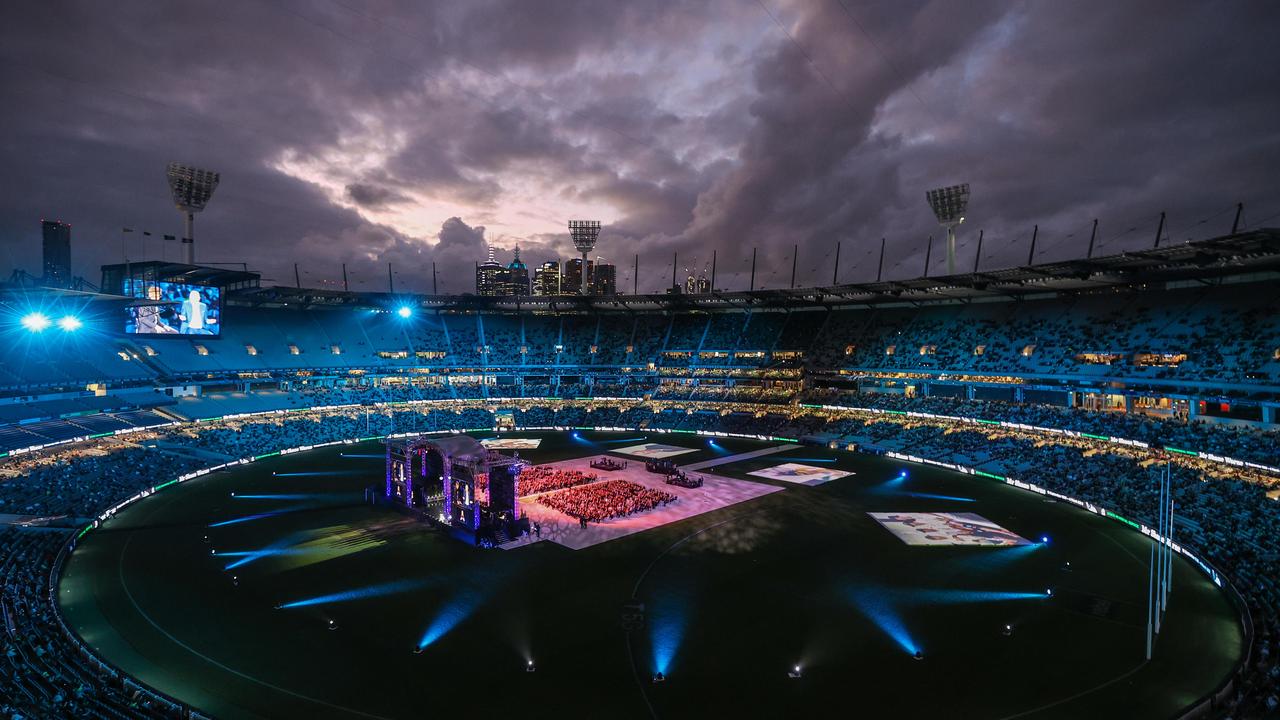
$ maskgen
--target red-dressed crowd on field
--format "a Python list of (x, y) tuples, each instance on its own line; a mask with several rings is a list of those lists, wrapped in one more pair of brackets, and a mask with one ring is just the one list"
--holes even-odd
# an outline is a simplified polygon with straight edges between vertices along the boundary
[(599, 477), (594, 473), (588, 473), (578, 470), (557, 468), (546, 466), (532, 466), (524, 468), (520, 473), (518, 480), (518, 494), (523, 497), (553, 490), (558, 490), (596, 481)]
[(585, 522), (596, 522), (643, 512), (676, 500), (675, 495), (624, 480), (608, 480), (601, 482), (571, 488), (538, 498), (537, 502)]

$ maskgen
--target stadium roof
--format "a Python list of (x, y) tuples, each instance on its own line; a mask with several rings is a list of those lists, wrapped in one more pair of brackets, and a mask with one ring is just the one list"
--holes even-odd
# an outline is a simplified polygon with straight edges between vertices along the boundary
[(102, 292), (119, 294), (123, 292), (123, 280), (127, 277), (146, 282), (158, 281), (228, 288), (256, 288), (260, 281), (260, 274), (250, 271), (159, 261), (138, 262), (102, 265)]
[(1280, 277), (1280, 229), (1270, 228), (1141, 251), (972, 273), (810, 288), (683, 294), (591, 296), (533, 296), (417, 295), (378, 293), (359, 293), (288, 287), (253, 288), (237, 292), (230, 299), (237, 304), (273, 306), (388, 307), (407, 304), (443, 311), (530, 311), (535, 312), (685, 310), (820, 307), (1008, 300), (1060, 293), (1075, 294), (1121, 289), (1140, 289), (1177, 282), (1212, 283), (1231, 276)]

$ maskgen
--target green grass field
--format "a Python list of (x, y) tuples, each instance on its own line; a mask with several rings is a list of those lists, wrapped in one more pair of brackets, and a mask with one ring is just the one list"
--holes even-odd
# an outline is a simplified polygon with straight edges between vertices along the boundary
[[(904, 463), (805, 446), (707, 471), (761, 483), (747, 472), (800, 458), (857, 474), (817, 487), (795, 486), (728, 508), (576, 552), (546, 542), (510, 551), (473, 549), (391, 509), (362, 505), (362, 489), (382, 478), (381, 444), (366, 443), (275, 458), (177, 485), (135, 504), (83, 539), (63, 578), (59, 596), (68, 621), (104, 658), (146, 683), (218, 717), (405, 718), (438, 715), (596, 718), (795, 717), (810, 713), (867, 716), (990, 718), (1168, 717), (1213, 689), (1234, 668), (1243, 640), (1229, 599), (1188, 562), (1177, 560), (1168, 621), (1151, 663), (1142, 664), (1149, 542), (1122, 524), (991, 481), (916, 465), (905, 481), (891, 482)], [(870, 511), (973, 511), (1031, 540), (1049, 535), (1050, 544), (1029, 549), (907, 546), (866, 515)], [(545, 438), (541, 448), (520, 454), (538, 463), (622, 448), (608, 441), (646, 434), (582, 432), (585, 442), (558, 433), (507, 433)], [(695, 436), (648, 434), (648, 440), (699, 449), (675, 459), (684, 464), (772, 444), (719, 439), (720, 453)], [(634, 595), (647, 606), (642, 630), (624, 632), (620, 608)], [(656, 686), (649, 678), (660, 667), (669, 678)], [(800, 680), (785, 674), (797, 662), (804, 667)]]

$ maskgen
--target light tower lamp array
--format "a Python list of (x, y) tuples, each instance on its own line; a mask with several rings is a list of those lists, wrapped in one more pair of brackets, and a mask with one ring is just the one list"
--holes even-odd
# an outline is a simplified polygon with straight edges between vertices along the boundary
[(589, 253), (595, 248), (601, 228), (601, 221), (577, 220), (570, 220), (568, 225), (574, 247), (581, 253), (581, 294), (585, 296), (589, 293), (587, 266)]
[(168, 165), (166, 173), (174, 204), (184, 216), (184, 233), (182, 238), (183, 262), (189, 265), (194, 263), (194, 240), (193, 235), (194, 213), (204, 210), (220, 180), (219, 173), (208, 170), (196, 168), (173, 162)]
[(939, 224), (946, 228), (947, 236), (947, 274), (954, 274), (956, 247), (956, 237), (955, 228), (963, 222), (970, 194), (969, 185), (965, 183), (926, 191), (926, 198)]

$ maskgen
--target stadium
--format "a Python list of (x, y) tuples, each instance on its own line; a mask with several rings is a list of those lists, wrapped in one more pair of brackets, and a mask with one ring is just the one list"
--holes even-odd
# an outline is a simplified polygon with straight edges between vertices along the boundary
[(266, 2), (40, 0), (7, 4), (0, 23), (0, 415), (0, 720), (404, 720), (423, 717), (651, 720), (847, 717), (1000, 720), (1276, 720), (1280, 715), (1280, 142), (1280, 3), (769, 0), (582, 2), (578, 0), (274, 0)]
[(819, 712), (856, 691), (860, 706), (880, 712), (1026, 717), (1195, 717), (1257, 708), (1272, 685), (1267, 647), (1275, 626), (1278, 459), (1274, 392), (1280, 373), (1279, 230), (1255, 230), (1139, 253), (902, 282), (698, 295), (530, 298), (401, 295), (260, 287), (243, 273), (160, 263), (129, 271), (218, 297), (218, 335), (121, 335), (116, 327), (155, 297), (24, 288), (5, 294), (4, 388), (26, 399), (4, 405), (5, 619), (10, 634), (4, 694), (11, 706), (80, 717), (410, 717), (421, 710), (488, 715), (505, 702), (498, 686), (528, 705), (586, 717), (696, 717), (707, 702), (735, 714)]

